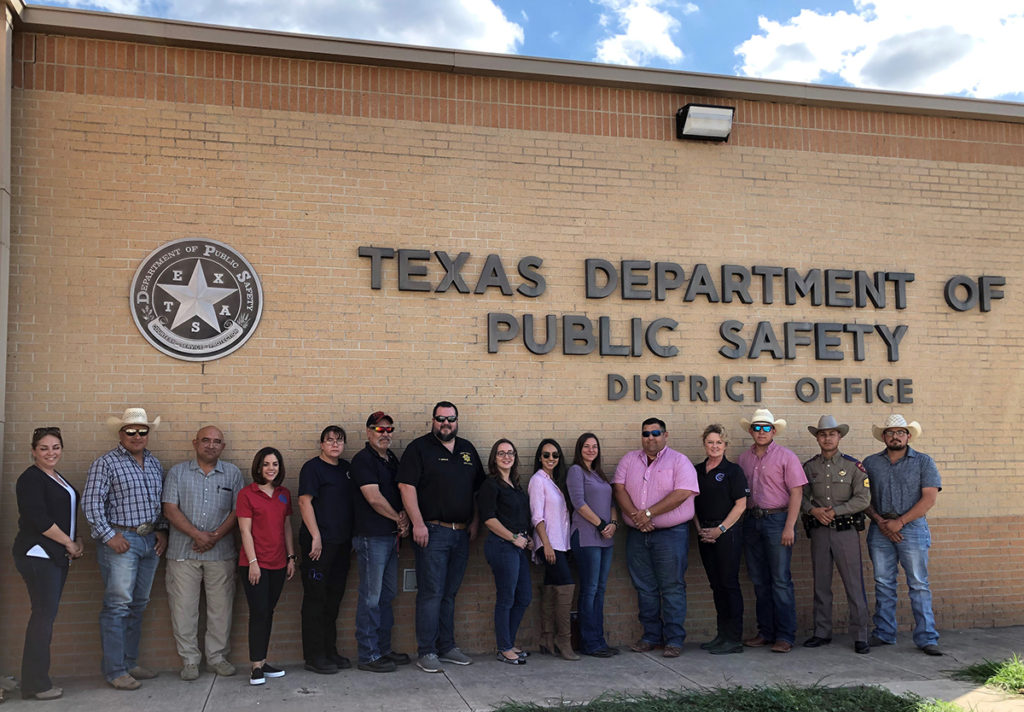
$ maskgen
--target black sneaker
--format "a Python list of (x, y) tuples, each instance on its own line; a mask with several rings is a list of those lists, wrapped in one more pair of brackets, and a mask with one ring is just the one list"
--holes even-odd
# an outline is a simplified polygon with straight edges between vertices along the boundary
[(382, 656), (382, 658), (389, 660), (396, 665), (406, 665), (410, 663), (411, 659), (409, 655), (404, 653), (400, 653), (392, 651)]
[(268, 678), (277, 678), (285, 676), (286, 672), (282, 669), (277, 668), (269, 664), (262, 665), (263, 675)]
[(358, 667), (359, 670), (381, 673), (393, 672), (396, 671), (396, 664), (392, 661), (384, 657), (382, 657), (367, 663), (359, 662)]
[(326, 658), (318, 658), (311, 660), (307, 660), (304, 665), (304, 669), (319, 674), (335, 674), (338, 672), (338, 668), (336, 664)]
[(350, 660), (348, 658), (337, 653), (326, 656), (328, 660), (336, 665), (339, 670), (348, 669), (352, 667)]
[(250, 685), (263, 685), (266, 681), (264, 676), (264, 672), (262, 668), (253, 668), (250, 675)]

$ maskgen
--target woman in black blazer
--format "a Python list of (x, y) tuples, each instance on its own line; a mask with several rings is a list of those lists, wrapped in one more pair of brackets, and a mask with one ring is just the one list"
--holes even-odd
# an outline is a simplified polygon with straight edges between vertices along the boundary
[(52, 685), (49, 675), (52, 630), (70, 561), (83, 555), (82, 541), (76, 536), (79, 493), (55, 470), (62, 454), (63, 443), (59, 427), (36, 428), (32, 437), (32, 455), (34, 463), (18, 478), (16, 492), (19, 514), (19, 528), (12, 550), (16, 566), (27, 585), (32, 611), (26, 630), (21, 675), (22, 697), (26, 699), (56, 699), (62, 696), (63, 690)]

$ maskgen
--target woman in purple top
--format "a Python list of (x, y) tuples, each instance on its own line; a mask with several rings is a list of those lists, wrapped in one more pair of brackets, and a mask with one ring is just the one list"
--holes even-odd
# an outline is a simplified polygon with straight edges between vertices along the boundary
[(571, 528), (571, 545), (578, 570), (580, 582), (578, 609), (581, 643), (581, 652), (588, 655), (605, 658), (618, 654), (618, 649), (608, 646), (604, 636), (603, 616), (604, 596), (612, 558), (613, 538), (618, 528), (618, 513), (613, 501), (612, 488), (605, 476), (601, 464), (599, 440), (595, 434), (588, 432), (581, 435), (576, 442), (573, 464), (567, 474), (567, 489), (573, 509)]
[(566, 660), (580, 660), (573, 651), (571, 641), (571, 611), (575, 588), (567, 556), (569, 548), (569, 516), (566, 498), (562, 489), (565, 479), (565, 465), (560, 446), (554, 439), (546, 438), (538, 446), (535, 457), (535, 472), (528, 485), (532, 523), (535, 529), (536, 560), (544, 562), (545, 568), (542, 604), (542, 631), (540, 653), (547, 654), (553, 651)]

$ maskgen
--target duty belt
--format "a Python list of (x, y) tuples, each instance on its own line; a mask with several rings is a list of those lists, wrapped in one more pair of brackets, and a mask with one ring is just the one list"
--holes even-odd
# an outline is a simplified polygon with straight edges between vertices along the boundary
[(829, 525), (822, 525), (814, 516), (807, 514), (803, 514), (804, 527), (809, 537), (811, 530), (820, 527), (833, 529), (837, 531), (845, 531), (852, 528), (858, 531), (863, 531), (865, 527), (865, 516), (863, 512), (859, 512), (854, 514), (835, 516)]

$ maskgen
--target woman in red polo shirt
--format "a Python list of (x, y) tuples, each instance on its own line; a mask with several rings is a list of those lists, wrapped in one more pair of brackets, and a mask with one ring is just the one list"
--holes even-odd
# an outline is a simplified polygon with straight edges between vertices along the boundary
[(252, 666), (250, 685), (263, 685), (266, 677), (282, 677), (286, 672), (266, 663), (274, 609), (279, 599), (285, 581), (293, 578), (296, 562), (290, 518), (292, 512), (290, 491), (280, 485), (285, 476), (285, 466), (280, 452), (272, 447), (265, 447), (257, 452), (252, 465), (253, 484), (241, 490), (238, 496), (236, 510), (242, 542), (239, 564), (249, 608), (249, 654)]

